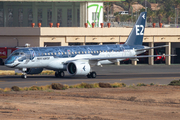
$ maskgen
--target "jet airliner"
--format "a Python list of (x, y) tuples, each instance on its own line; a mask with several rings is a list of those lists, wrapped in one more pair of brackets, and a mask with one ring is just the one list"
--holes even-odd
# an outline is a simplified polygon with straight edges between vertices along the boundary
[(71, 75), (85, 75), (89, 78), (96, 78), (96, 72), (91, 69), (95, 65), (100, 65), (113, 63), (119, 61), (121, 61), (128, 58), (132, 60), (137, 60), (138, 62), (138, 58), (149, 57), (157, 57), (157, 55), (151, 55), (137, 56), (137, 55), (142, 53), (146, 51), (146, 50), (163, 47), (167, 47), (167, 45), (152, 47), (143, 46), (142, 43), (144, 34), (146, 17), (147, 12), (142, 12), (139, 17), (128, 38), (124, 44), (104, 45), (96, 45), (74, 46), (64, 46), (42, 47), (36, 47), (22, 48), (15, 51), (9, 56), (5, 62), (5, 65), (12, 68), (16, 68), (22, 71), (22, 78), (27, 78), (26, 74), (37, 74), (41, 73), (44, 69), (48, 69), (56, 71), (55, 73), (55, 77), (64, 77), (64, 71), (66, 71)]

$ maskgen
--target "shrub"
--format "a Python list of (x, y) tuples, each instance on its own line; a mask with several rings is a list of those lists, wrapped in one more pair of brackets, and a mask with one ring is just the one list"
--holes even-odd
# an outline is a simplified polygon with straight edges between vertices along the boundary
[(65, 84), (64, 87), (66, 89), (70, 88), (69, 87), (69, 85)]
[(24, 87), (24, 88), (21, 89), (27, 91), (30, 89), (28, 87)]
[(20, 91), (20, 88), (18, 86), (14, 86), (10, 88), (14, 91)]
[(97, 83), (95, 83), (93, 84), (94, 88), (99, 88), (99, 84)]
[(41, 90), (41, 88), (37, 86), (33, 86), (28, 89), (30, 90)]
[(168, 85), (176, 86), (180, 86), (180, 80), (175, 80), (171, 81)]
[(121, 87), (126, 87), (126, 84), (122, 83), (114, 83), (110, 85), (114, 88)]
[(0, 92), (4, 91), (2, 90), (4, 89), (0, 88)]
[(62, 84), (56, 83), (52, 83), (51, 85), (52, 89), (61, 90), (65, 90), (66, 89)]
[(73, 88), (73, 86), (69, 86), (69, 88)]
[(150, 83), (151, 86), (156, 85), (154, 83)]
[(104, 88), (112, 88), (112, 86), (108, 83), (99, 83), (99, 87)]
[(80, 86), (80, 88), (94, 88), (93, 84), (83, 83), (81, 83)]
[(11, 89), (9, 88), (5, 88), (4, 91), (5, 92), (11, 91)]
[(135, 86), (147, 86), (147, 85), (143, 83), (139, 83)]

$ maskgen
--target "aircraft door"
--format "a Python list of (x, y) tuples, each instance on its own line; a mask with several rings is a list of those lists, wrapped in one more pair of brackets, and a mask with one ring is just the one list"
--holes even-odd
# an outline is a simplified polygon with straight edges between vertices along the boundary
[(120, 50), (122, 54), (122, 58), (123, 57), (125, 56), (124, 47), (120, 47)]
[(35, 52), (33, 49), (29, 49), (30, 53), (30, 56), (28, 56), (33, 63), (35, 60), (36, 53)]

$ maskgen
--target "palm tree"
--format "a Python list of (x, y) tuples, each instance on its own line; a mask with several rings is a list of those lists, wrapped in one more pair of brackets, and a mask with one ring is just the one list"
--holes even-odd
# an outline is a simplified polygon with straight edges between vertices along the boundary
[(178, 25), (178, 17), (180, 4), (180, 0), (173, 0), (173, 3), (176, 9), (176, 15), (177, 13), (176, 21)]
[(120, 21), (120, 16), (122, 15), (117, 14), (115, 18), (115, 21), (119, 23)]
[(147, 14), (148, 22), (152, 23), (154, 18), (155, 18), (156, 14), (156, 11), (152, 11), (151, 9), (147, 11)]
[(170, 24), (171, 20), (171, 17), (174, 17), (175, 14), (173, 13), (175, 12), (169, 11), (166, 13), (166, 16), (168, 24)]
[(159, 9), (157, 12), (158, 20), (159, 18), (159, 23), (163, 22), (162, 21), (162, 19), (164, 15), (164, 10), (163, 9)]
[(137, 0), (127, 0), (123, 2), (124, 4), (128, 6), (128, 12), (131, 13), (131, 8), (132, 4)]
[(107, 11), (107, 20), (109, 23), (109, 14), (111, 7), (111, 2), (105, 2), (104, 6), (106, 11)]

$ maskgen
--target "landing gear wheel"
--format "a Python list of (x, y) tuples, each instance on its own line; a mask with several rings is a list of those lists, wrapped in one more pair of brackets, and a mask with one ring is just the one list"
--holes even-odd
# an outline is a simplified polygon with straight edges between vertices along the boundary
[(25, 75), (21, 75), (21, 78), (26, 79), (28, 77)]
[(64, 73), (65, 72), (61, 71), (58, 73), (59, 77), (64, 78)]
[(64, 73), (63, 71), (56, 71), (55, 73), (55, 77), (58, 78), (63, 78), (65, 74)]
[(96, 78), (96, 72), (91, 72), (90, 74), (91, 78)]
[(91, 78), (90, 72), (87, 76), (87, 78)]
[(57, 70), (55, 73), (55, 77), (58, 78), (59, 76)]

